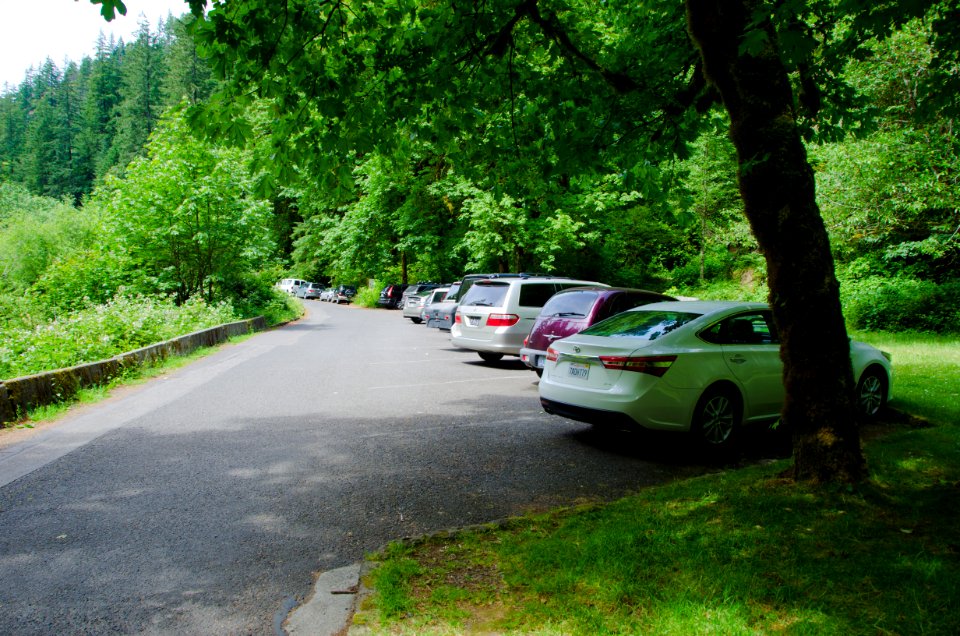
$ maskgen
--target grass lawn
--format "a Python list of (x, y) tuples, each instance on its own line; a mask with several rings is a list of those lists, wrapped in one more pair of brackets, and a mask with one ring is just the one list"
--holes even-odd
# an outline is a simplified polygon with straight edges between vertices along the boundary
[(892, 419), (864, 432), (871, 479), (859, 488), (815, 488), (781, 478), (790, 460), (746, 467), (644, 490), (617, 502), (512, 519), (500, 524), (390, 546), (370, 558), (375, 566), (364, 582), (373, 590), (355, 614), (351, 634), (788, 634), (960, 634), (960, 352), (960, 339), (857, 333), (857, 337), (894, 353), (894, 406), (930, 421)]

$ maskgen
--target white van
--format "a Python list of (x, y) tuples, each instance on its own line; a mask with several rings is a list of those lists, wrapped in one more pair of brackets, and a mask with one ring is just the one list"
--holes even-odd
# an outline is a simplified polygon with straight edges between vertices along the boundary
[(285, 278), (276, 284), (277, 288), (289, 294), (296, 294), (297, 288), (308, 283), (308, 281), (292, 278)]

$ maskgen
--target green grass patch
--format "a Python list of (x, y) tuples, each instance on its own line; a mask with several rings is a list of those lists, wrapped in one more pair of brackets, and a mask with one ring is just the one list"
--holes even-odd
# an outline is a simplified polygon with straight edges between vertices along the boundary
[(939, 336), (927, 334), (900, 334), (864, 332), (852, 332), (851, 336), (891, 353), (894, 372), (894, 400), (891, 405), (903, 411), (941, 423), (960, 424), (960, 336)]
[[(825, 491), (787, 482), (776, 475), (783, 465), (747, 469), (656, 488), (608, 505), (515, 520), (508, 528), (476, 530), (437, 542), (429, 540), (377, 558), (383, 564), (369, 576), (376, 594), (357, 616), (373, 633), (673, 634), (795, 634), (960, 633), (960, 564), (957, 557), (957, 438), (950, 464), (940, 465), (934, 479), (919, 479), (913, 468), (898, 468), (859, 492)], [(450, 573), (467, 572), (486, 562), (487, 578), (480, 583)], [(926, 446), (920, 435), (899, 443), (922, 455)], [(456, 546), (439, 565), (433, 559), (449, 545)], [(389, 605), (381, 605), (381, 586), (390, 591)], [(901, 478), (904, 469), (911, 473), (908, 487)], [(455, 594), (444, 580), (458, 581)]]
[[(366, 580), (374, 591), (354, 618), (371, 633), (409, 634), (783, 634), (960, 634), (960, 440), (956, 392), (960, 385), (960, 341), (935, 337), (856, 334), (894, 354), (896, 406), (926, 417), (937, 425), (917, 429), (893, 420), (873, 429), (865, 448), (872, 479), (858, 489), (812, 487), (781, 478), (789, 460), (710, 475), (646, 490), (613, 503), (520, 518), (497, 525), (397, 545), (369, 558), (377, 564)], [(390, 604), (384, 604), (381, 589), (390, 587)]]

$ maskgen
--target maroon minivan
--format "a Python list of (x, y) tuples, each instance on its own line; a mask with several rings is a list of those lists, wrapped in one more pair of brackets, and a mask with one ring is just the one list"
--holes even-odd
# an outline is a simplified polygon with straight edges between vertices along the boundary
[(543, 307), (520, 351), (521, 360), (540, 375), (542, 371), (547, 348), (555, 340), (575, 334), (600, 321), (632, 308), (654, 302), (677, 300), (672, 297), (647, 290), (611, 287), (583, 286), (566, 289), (553, 295)]

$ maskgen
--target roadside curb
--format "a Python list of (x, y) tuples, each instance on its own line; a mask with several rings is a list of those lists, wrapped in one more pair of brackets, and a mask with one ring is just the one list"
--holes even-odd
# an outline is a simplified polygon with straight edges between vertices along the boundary
[(313, 593), (305, 602), (294, 609), (284, 622), (284, 629), (288, 636), (333, 636), (344, 635), (350, 632), (352, 616), (362, 599), (369, 592), (363, 588), (361, 580), (368, 567), (366, 563), (357, 563), (321, 573), (316, 580)]
[(262, 315), (251, 319), (216, 326), (115, 356), (109, 359), (12, 379), (0, 382), (0, 423), (16, 421), (20, 415), (33, 408), (63, 401), (72, 397), (81, 389), (101, 384), (121, 375), (125, 370), (178, 355), (186, 355), (201, 347), (218, 345), (232, 337), (266, 329), (266, 320)]

